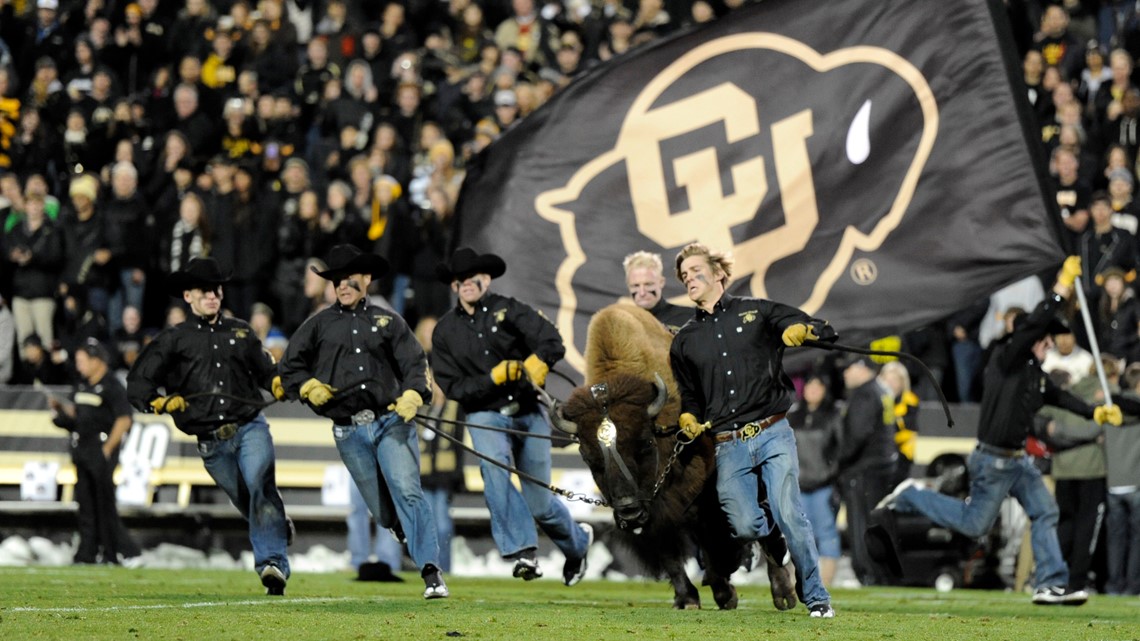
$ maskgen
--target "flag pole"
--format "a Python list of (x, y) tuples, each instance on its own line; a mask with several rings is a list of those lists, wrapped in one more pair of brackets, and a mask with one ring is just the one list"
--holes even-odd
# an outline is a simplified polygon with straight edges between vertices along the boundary
[(1078, 297), (1080, 310), (1094, 359), (1096, 371), (1104, 394), (1105, 405), (1112, 405), (1113, 403), (1102, 361), (1098, 344), (1081, 279), (1078, 277), (1073, 283)]

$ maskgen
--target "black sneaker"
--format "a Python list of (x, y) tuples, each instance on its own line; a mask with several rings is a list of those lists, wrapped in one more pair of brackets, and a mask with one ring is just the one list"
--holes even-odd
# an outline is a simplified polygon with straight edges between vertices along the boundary
[(517, 558), (511, 575), (517, 578), (521, 578), (527, 581), (531, 581), (543, 576), (543, 572), (539, 566), (537, 559), (531, 556), (521, 556)]
[(594, 540), (594, 532), (592, 526), (586, 523), (581, 523), (580, 526), (587, 536), (586, 552), (580, 558), (574, 559), (567, 559), (563, 568), (563, 578), (565, 586), (572, 586), (581, 581), (585, 574), (587, 567), (587, 557), (589, 549)]
[(1037, 588), (1032, 598), (1032, 603), (1040, 605), (1066, 605), (1077, 606), (1082, 605), (1088, 601), (1089, 595), (1085, 590), (1074, 590), (1059, 586)]
[(835, 612), (828, 601), (823, 603), (818, 603), (809, 607), (809, 616), (812, 618), (835, 618)]
[(260, 578), (263, 585), (267, 590), (267, 595), (280, 596), (284, 595), (287, 580), (283, 572), (276, 566), (271, 564), (265, 566), (260, 574)]
[(425, 589), (423, 595), (424, 599), (432, 599), (445, 598), (449, 597), (449, 591), (442, 577), (442, 574), (439, 568), (431, 564), (426, 564), (422, 572), (422, 576), (425, 584)]

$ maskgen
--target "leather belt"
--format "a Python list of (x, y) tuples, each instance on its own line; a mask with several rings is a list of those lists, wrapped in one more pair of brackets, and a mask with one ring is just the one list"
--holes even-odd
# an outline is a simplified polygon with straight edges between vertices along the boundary
[(780, 413), (768, 417), (760, 421), (751, 422), (735, 430), (716, 433), (714, 436), (717, 443), (729, 442), (734, 440), (747, 441), (757, 436), (773, 424), (785, 418), (786, 413)]
[(226, 423), (206, 433), (199, 435), (199, 439), (218, 440), (229, 440), (236, 436), (238, 429), (241, 426), (237, 423)]
[(1024, 456), (1027, 452), (1023, 449), (1009, 449), (996, 447), (979, 441), (977, 445), (977, 449), (982, 452), (990, 455), (1005, 458), (1018, 458)]
[(343, 426), (354, 425), (362, 425), (371, 423), (376, 421), (376, 412), (371, 409), (364, 409), (351, 416), (333, 420), (334, 424)]

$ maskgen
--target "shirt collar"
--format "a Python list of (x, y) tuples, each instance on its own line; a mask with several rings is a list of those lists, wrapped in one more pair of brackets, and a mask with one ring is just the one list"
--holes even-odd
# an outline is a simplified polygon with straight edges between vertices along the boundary
[(696, 316), (698, 320), (715, 314), (730, 307), (734, 301), (736, 299), (726, 291), (715, 304), (712, 312), (707, 312), (698, 306), (696, 309)]

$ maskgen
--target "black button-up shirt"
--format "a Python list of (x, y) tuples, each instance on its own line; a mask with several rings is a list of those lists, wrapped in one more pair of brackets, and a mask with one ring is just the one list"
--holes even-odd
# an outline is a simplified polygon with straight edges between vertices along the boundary
[(309, 317), (293, 335), (281, 364), (282, 381), (287, 393), (294, 398), (298, 398), (300, 387), (312, 377), (338, 390), (331, 401), (313, 411), (332, 420), (346, 419), (365, 409), (373, 410), (378, 416), (388, 412), (387, 407), (407, 389), (418, 391), (425, 403), (431, 400), (431, 375), (425, 353), (404, 319), (396, 313), (362, 301), (351, 309), (335, 304)]
[(84, 380), (76, 388), (73, 399), (76, 414), (74, 418), (61, 411), (52, 419), (55, 424), (72, 432), (78, 437), (73, 443), (75, 447), (93, 446), (102, 447), (103, 435), (109, 434), (118, 418), (132, 416), (132, 409), (128, 400), (126, 391), (112, 373), (108, 372), (104, 377), (93, 385)]
[(996, 345), (984, 370), (984, 389), (978, 433), (979, 441), (998, 448), (1017, 449), (1023, 447), (1037, 411), (1045, 404), (1058, 406), (1087, 418), (1093, 417), (1093, 408), (1079, 398), (1057, 386), (1041, 369), (1041, 364), (1032, 352), (1033, 346), (1046, 335), (1049, 323), (1062, 301), (1061, 297), (1051, 294), (1040, 303), (1017, 329)]
[[(163, 331), (143, 349), (128, 375), (128, 396), (132, 405), (142, 411), (152, 411), (149, 403), (160, 395), (159, 388), (164, 388), (166, 396), (206, 393), (221, 393), (261, 404), (263, 397), (259, 389), (269, 390), (276, 372), (271, 358), (250, 326), (242, 320), (220, 317), (213, 323), (193, 316), (185, 322)], [(221, 424), (249, 422), (261, 409), (257, 406), (215, 396), (206, 396), (187, 400), (187, 410), (170, 412), (177, 427), (186, 434), (197, 435), (211, 431)]]
[(783, 330), (792, 324), (807, 323), (816, 328), (815, 334), (822, 336), (820, 328), (827, 323), (812, 318), (797, 308), (763, 299), (735, 297), (725, 293), (710, 313), (697, 309), (693, 320), (684, 325), (673, 340), (670, 351), (671, 366), (681, 397), (681, 411), (693, 414), (701, 422), (712, 421), (712, 432), (732, 431), (749, 422), (787, 411), (794, 399), (794, 386), (781, 367), (785, 347), (782, 341)]
[(518, 402), (523, 413), (537, 408), (536, 395), (525, 377), (516, 382), (496, 386), (490, 376), (491, 369), (503, 360), (524, 360), (533, 353), (550, 367), (565, 355), (565, 347), (556, 327), (535, 309), (512, 298), (488, 292), (475, 304), (473, 314), (468, 314), (459, 304), (441, 317), (433, 333), (432, 365), (438, 382), (447, 398), (457, 401), (467, 413), (491, 410), (496, 411), (514, 402)]

